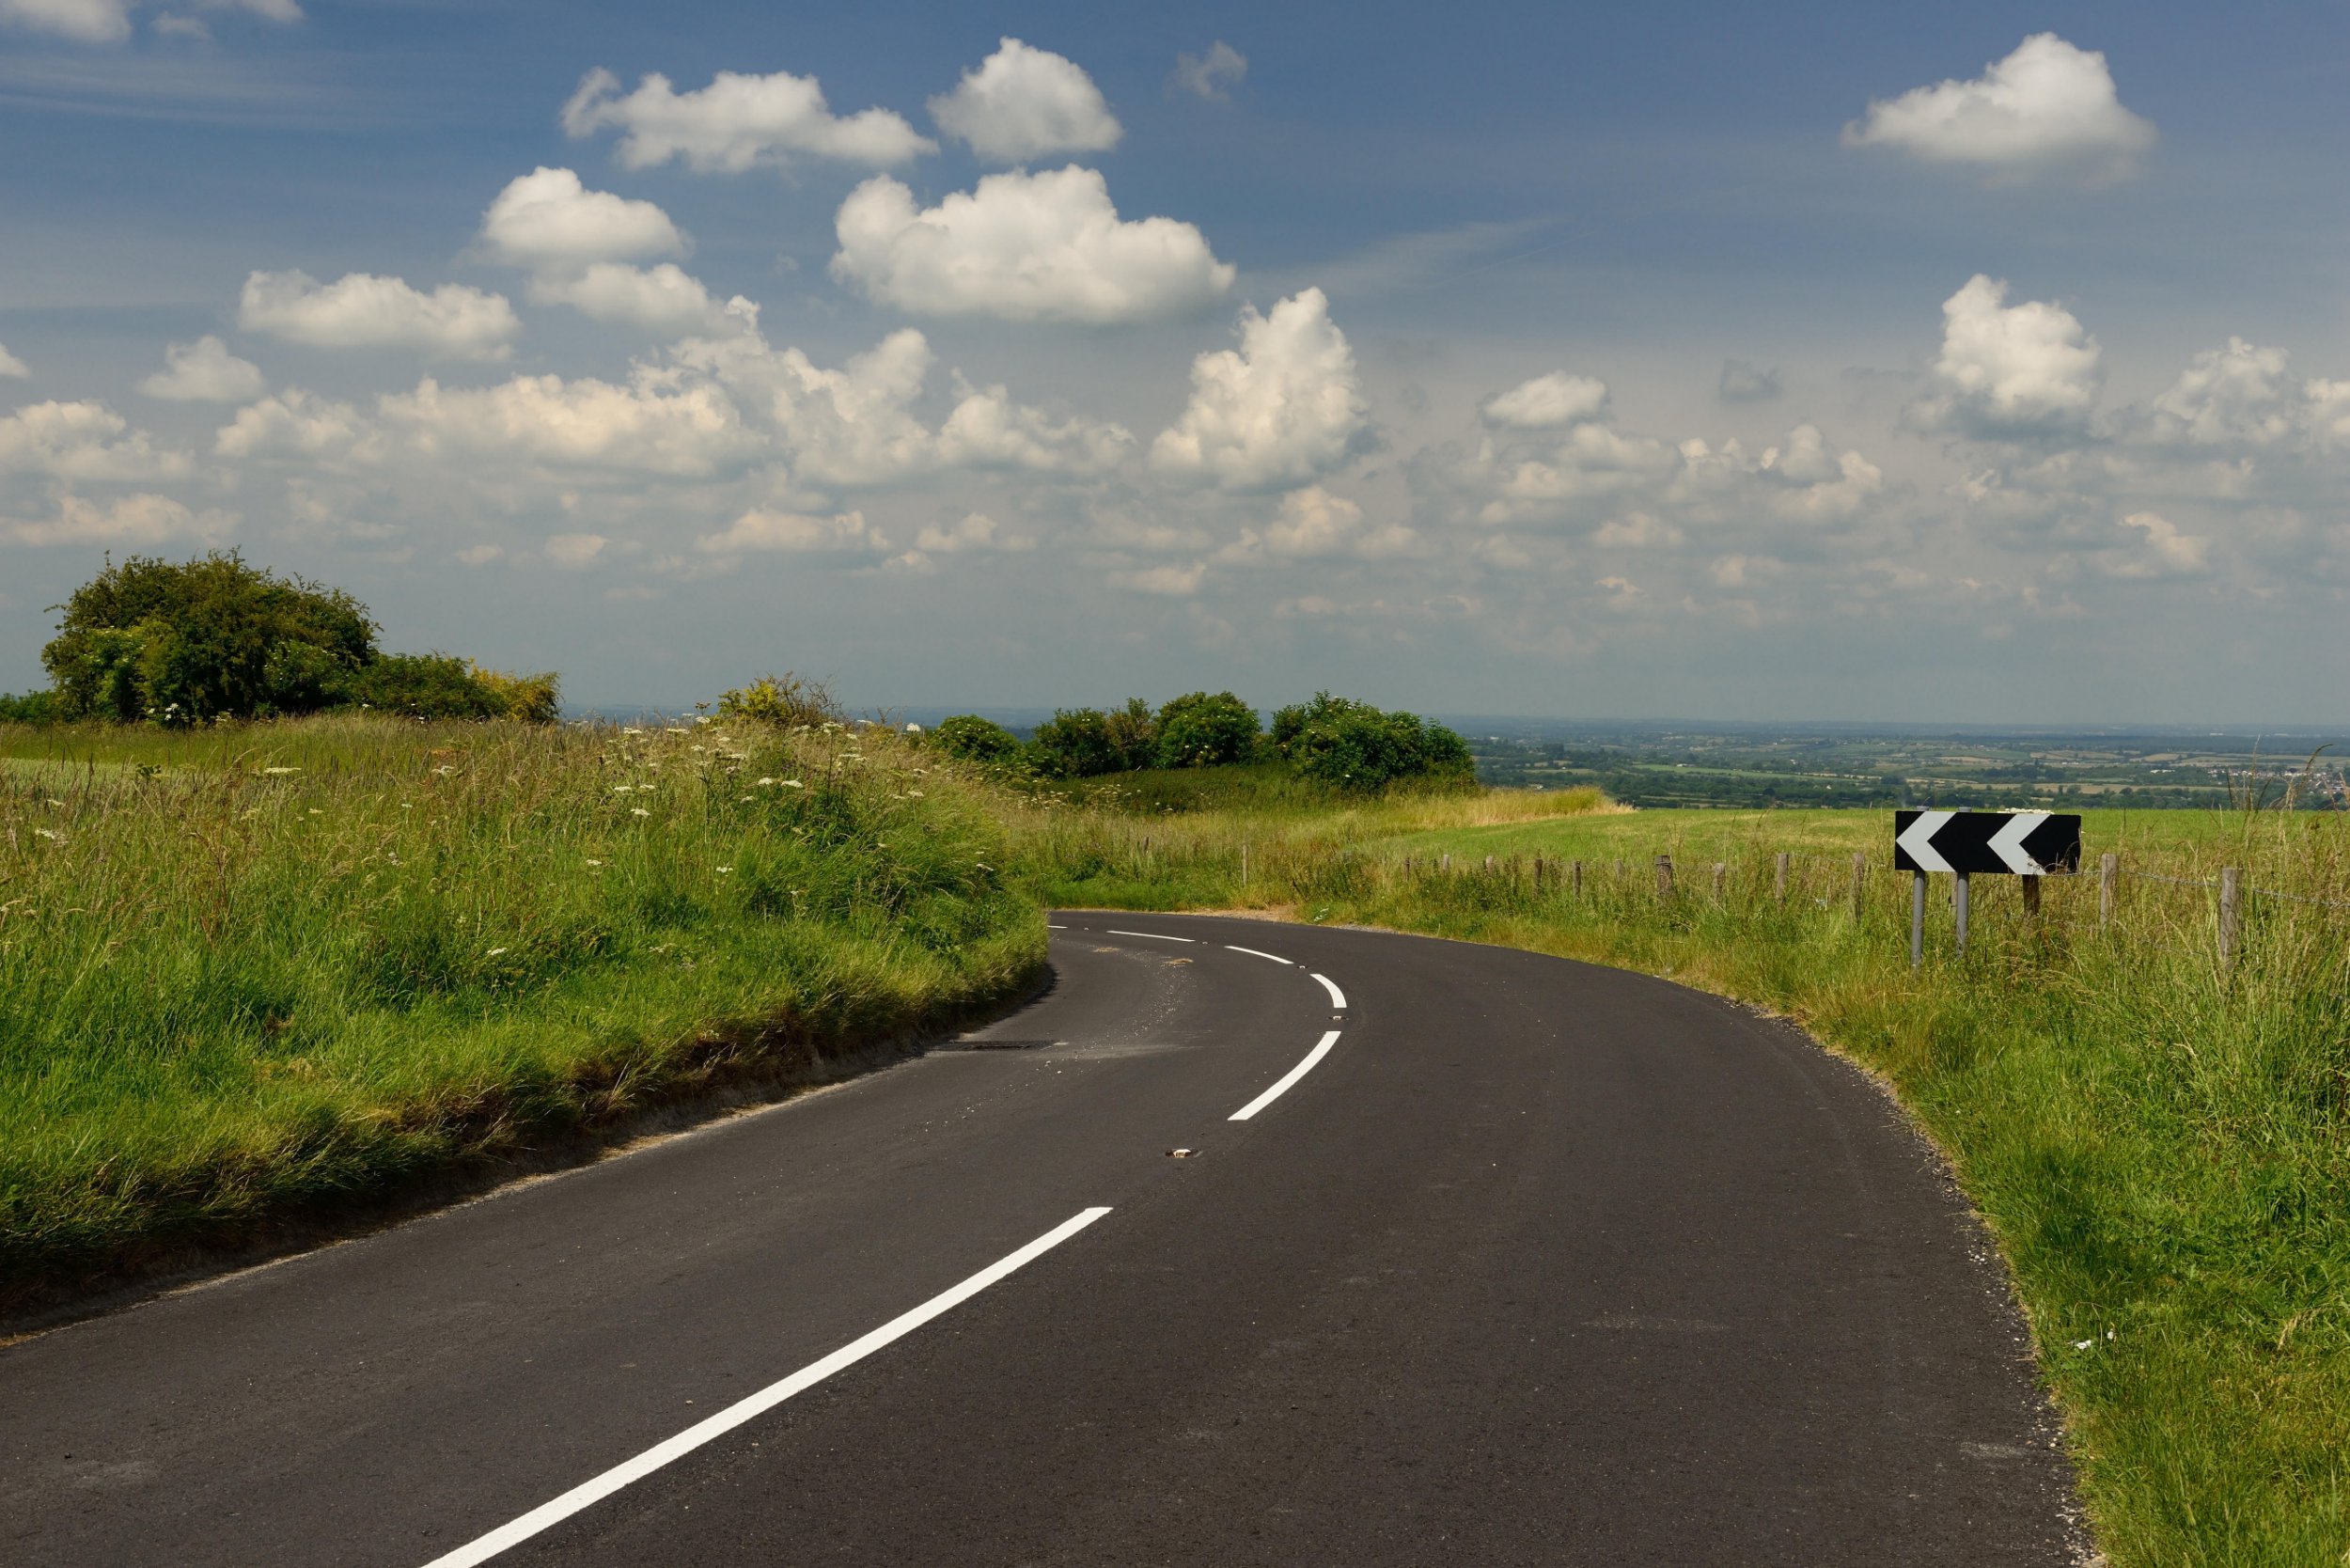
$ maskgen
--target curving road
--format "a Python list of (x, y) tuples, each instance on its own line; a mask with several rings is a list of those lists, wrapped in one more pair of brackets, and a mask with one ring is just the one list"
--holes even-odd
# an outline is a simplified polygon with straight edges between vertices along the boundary
[(0, 1349), (0, 1560), (29, 1565), (1026, 1563), (2064, 1564), (2078, 1560), (2067, 1474), (1997, 1261), (1931, 1152), (1861, 1075), (1785, 1029), (1668, 983), (1519, 952), (1385, 934), (1219, 917), (1056, 915), (1054, 990), (1007, 1021), (898, 1068), (368, 1237)]

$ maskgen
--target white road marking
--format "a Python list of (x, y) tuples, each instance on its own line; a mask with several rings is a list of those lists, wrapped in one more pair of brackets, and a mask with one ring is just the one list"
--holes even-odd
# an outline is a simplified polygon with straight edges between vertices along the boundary
[(1229, 950), (1266, 959), (1281, 964), (1294, 966), (1293, 961), (1256, 949), (1231, 945), (1227, 945)]
[(1106, 933), (1197, 945), (1198, 939), (1186, 938), (1176, 936), (1129, 931), (1120, 931), (1113, 928), (1107, 930)]
[(1054, 924), (1048, 922), (1048, 930), (1066, 930), (1070, 929), (1068, 926)]
[(1319, 973), (1313, 973), (1311, 978), (1318, 981), (1328, 993), (1334, 1008), (1341, 1011), (1346, 1009), (1347, 1003), (1344, 996), (1338, 986), (1326, 977)]
[(1109, 1214), (1108, 1206), (1088, 1209), (953, 1287), (857, 1340), (509, 1523), (428, 1563), (425, 1568), (474, 1568), (666, 1466), (870, 1355), (993, 1285)]
[(1261, 1094), (1227, 1120), (1237, 1121), (1249, 1120), (1295, 1084), (1326, 1055), (1340, 1036), (1340, 1031), (1332, 1030), (1325, 1033), (1318, 1044), (1292, 1070)]

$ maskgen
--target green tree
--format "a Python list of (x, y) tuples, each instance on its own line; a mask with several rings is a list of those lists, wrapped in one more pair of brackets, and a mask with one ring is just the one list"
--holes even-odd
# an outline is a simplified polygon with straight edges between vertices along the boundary
[(1229, 691), (1214, 694), (1196, 692), (1173, 698), (1162, 707), (1157, 716), (1156, 751), (1158, 766), (1170, 768), (1214, 766), (1246, 761), (1253, 755), (1261, 728), (1256, 712)]
[(1399, 781), (1420, 780), (1444, 784), (1467, 784), (1474, 779), (1474, 762), (1465, 742), (1452, 730), (1404, 712), (1386, 713), (1370, 704), (1334, 697), (1324, 691), (1308, 702), (1277, 712), (1272, 730), (1273, 744), (1299, 776), (1349, 792), (1374, 792)]
[(1005, 728), (979, 715), (965, 714), (945, 718), (930, 733), (928, 740), (949, 757), (988, 765), (998, 765), (1011, 761), (1020, 754), (1020, 742)]
[(1119, 747), (1112, 738), (1107, 715), (1096, 709), (1057, 710), (1052, 719), (1038, 727), (1032, 739), (1041, 772), (1062, 777), (1085, 777), (1120, 771), (1123, 760)]
[[(66, 715), (199, 722), (218, 717), (313, 711), (340, 699), (343, 679), (376, 657), (376, 624), (348, 592), (250, 566), (236, 552), (216, 553), (184, 563), (135, 557), (107, 567), (63, 604), (57, 635), (43, 649), (43, 662)], [(286, 683), (273, 687), (273, 670)]]
[(1156, 760), (1157, 724), (1152, 710), (1140, 698), (1129, 698), (1123, 709), (1111, 710), (1104, 716), (1104, 728), (1121, 772), (1151, 768)]

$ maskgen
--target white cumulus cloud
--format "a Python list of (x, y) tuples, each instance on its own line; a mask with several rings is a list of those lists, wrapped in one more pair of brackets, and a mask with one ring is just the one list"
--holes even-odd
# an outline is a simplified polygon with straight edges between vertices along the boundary
[(1933, 389), (1907, 411), (1913, 425), (1989, 439), (2085, 431), (2102, 384), (2101, 348), (2069, 311), (2048, 301), (2005, 305), (2008, 284), (1978, 274), (1944, 303), (1944, 339), (1932, 369)]
[(677, 334), (724, 330), (728, 321), (725, 308), (713, 300), (704, 285), (670, 261), (646, 269), (620, 262), (596, 262), (577, 271), (556, 271), (540, 274), (527, 285), (527, 297), (535, 303), (566, 305), (598, 321), (631, 323), (657, 331)]
[(102, 401), (49, 401), (26, 406), (0, 419), (0, 473), (26, 473), (70, 480), (133, 480), (181, 476), (192, 466), (185, 453), (157, 447), (146, 432), (132, 431), (124, 418)]
[(487, 359), (504, 358), (521, 324), (505, 296), (447, 283), (427, 294), (399, 278), (354, 273), (325, 286), (300, 271), (274, 273), (256, 271), (247, 277), (241, 297), (240, 327), (321, 348), (415, 347), (439, 358)]
[(2009, 56), (1989, 65), (1982, 78), (1920, 86), (1891, 100), (1872, 102), (1864, 118), (1844, 127), (1843, 139), (1847, 146), (1890, 148), (1933, 162), (2018, 173), (2063, 166), (2108, 176), (2125, 172), (2157, 140), (2154, 125), (2123, 106), (2104, 55), (2080, 49), (2050, 32), (2029, 37)]
[(929, 100), (930, 113), (943, 132), (969, 145), (980, 158), (1015, 165), (1057, 153), (1108, 150), (1119, 142), (1123, 132), (1089, 73), (1068, 58), (1006, 36), (994, 55), (964, 74), (953, 91)]
[(300, 458), (307, 459), (346, 458), (367, 462), (382, 455), (375, 431), (353, 405), (325, 399), (296, 386), (240, 409), (230, 423), (215, 432), (214, 450), (221, 457), (234, 459)]
[(0, 519), (0, 535), (18, 544), (33, 546), (116, 544), (151, 545), (186, 538), (207, 542), (224, 538), (235, 525), (234, 515), (210, 509), (198, 513), (178, 500), (157, 494), (124, 495), (104, 506), (70, 494), (60, 498), (55, 516), (32, 520)]
[(2137, 535), (2115, 559), (2107, 563), (2108, 574), (2126, 579), (2189, 578), (2210, 574), (2211, 540), (2186, 534), (2171, 522), (2151, 510), (2123, 515), (2120, 525)]
[(260, 397), (266, 390), (266, 380), (257, 366), (231, 353), (219, 337), (207, 335), (192, 344), (170, 344), (165, 352), (165, 368), (141, 381), (139, 389), (148, 396), (169, 400), (228, 402), (243, 402)]
[(887, 551), (887, 539), (858, 511), (852, 510), (826, 517), (792, 512), (754, 509), (743, 514), (726, 530), (698, 539), (697, 549), (713, 555), (769, 552), (801, 555), (872, 557)]
[(600, 261), (622, 261), (684, 254), (686, 242), (666, 212), (655, 203), (587, 189), (574, 170), (541, 166), (509, 182), (484, 212), (480, 234), (489, 253), (505, 262), (526, 267), (574, 266)]
[(4, 345), (0, 345), (0, 378), (16, 379), (27, 379), (31, 373), (24, 362), (8, 351)]
[(1229, 102), (1230, 91), (1246, 78), (1248, 61), (1238, 50), (1219, 39), (1201, 55), (1181, 53), (1167, 84), (1168, 90), (1186, 92), (1211, 102)]
[(763, 76), (719, 71), (707, 87), (679, 94), (666, 76), (649, 73), (633, 92), (622, 95), (614, 73), (601, 69), (589, 72), (562, 111), (561, 123), (568, 134), (579, 139), (609, 126), (623, 132), (617, 154), (623, 166), (641, 169), (678, 158), (700, 172), (742, 172), (759, 165), (781, 165), (796, 157), (817, 157), (883, 168), (936, 149), (900, 115), (875, 106), (842, 118), (831, 114), (817, 79), (780, 72)]
[[(85, 43), (119, 43), (127, 40), (133, 31), (132, 14), (141, 0), (0, 0), (0, 23)], [(204, 9), (239, 9), (278, 23), (296, 23), (305, 15), (295, 0), (196, 0)], [(158, 31), (186, 33), (199, 38), (211, 35), (198, 19), (164, 15), (154, 20)]]
[(1240, 348), (1202, 353), (1193, 363), (1193, 397), (1174, 425), (1158, 434), (1152, 450), (1152, 463), (1164, 471), (1209, 478), (1232, 490), (1301, 486), (1343, 463), (1366, 424), (1367, 411), (1351, 346), (1328, 315), (1327, 300), (1319, 289), (1310, 288), (1277, 303), (1270, 313), (1243, 312)]
[(1005, 386), (1000, 384), (966, 391), (938, 432), (939, 461), (949, 466), (1030, 470), (1040, 472), (1101, 473), (1116, 467), (1135, 447), (1134, 436), (1120, 425), (1077, 417), (1057, 421), (1040, 410), (1015, 402)]
[(1607, 410), (1608, 391), (1603, 381), (1556, 371), (1528, 381), (1486, 401), (1480, 410), (1488, 423), (1515, 429), (1531, 430), (1560, 428), (1603, 417)]
[(744, 428), (735, 406), (720, 388), (706, 383), (675, 388), (642, 371), (632, 384), (553, 375), (521, 376), (487, 388), (446, 388), (428, 377), (413, 393), (386, 396), (379, 401), (382, 420), (415, 450), (429, 457), (473, 455), (554, 466), (687, 477), (706, 475), (756, 450), (759, 439)]
[(1230, 289), (1235, 268), (1215, 259), (1197, 227), (1166, 217), (1121, 221), (1099, 172), (1073, 165), (1057, 171), (999, 173), (981, 179), (973, 192), (950, 194), (934, 208), (918, 209), (908, 187), (887, 176), (875, 177), (854, 190), (838, 211), (833, 274), (876, 300), (918, 314), (1093, 323), (1122, 322), (1178, 314), (1209, 305)]

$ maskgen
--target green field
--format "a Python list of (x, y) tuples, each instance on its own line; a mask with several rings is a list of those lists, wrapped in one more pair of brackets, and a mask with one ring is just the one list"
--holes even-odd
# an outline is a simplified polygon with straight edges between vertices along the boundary
[(1004, 886), (1002, 836), (979, 794), (885, 733), (721, 724), (650, 729), (411, 723), (347, 717), (205, 729), (0, 730), (0, 1301), (169, 1262), (197, 1245), (239, 1244), (305, 1213), (327, 1214), (575, 1130), (618, 1126), (634, 1109), (738, 1079), (818, 1072), (822, 1059), (914, 1033), (1018, 992), (1041, 964), (1045, 933), (1035, 908)]
[[(2051, 880), (2038, 918), (2027, 917), (2014, 879), (1982, 879), (1966, 960), (1951, 954), (1947, 878), (1936, 885), (1931, 961), (1914, 973), (1908, 959), (1908, 879), (1891, 872), (1889, 812), (1681, 810), (1537, 814), (1548, 794), (1404, 802), (1342, 811), (1245, 801), (1174, 814), (1033, 811), (1016, 824), (1030, 887), (1053, 902), (1156, 908), (1241, 906), (1519, 946), (1658, 974), (1779, 1011), (1881, 1075), (1938, 1142), (2007, 1255), (2074, 1446), (2098, 1543), (2118, 1565), (2341, 1564), (2350, 1547), (2350, 836), (2338, 813), (2091, 812), (2085, 826), (2089, 855), (2122, 857), (2116, 905), (2102, 922), (2096, 876)], [(2214, 878), (2223, 864), (2244, 867), (2250, 887), (2235, 962), (2221, 964)], [(1675, 857), (1675, 894), (1658, 896), (1653, 861)], [(1850, 891), (1854, 850), (1869, 857), (1858, 913)], [(1792, 856), (1784, 902), (1774, 880), (1778, 853)]]

